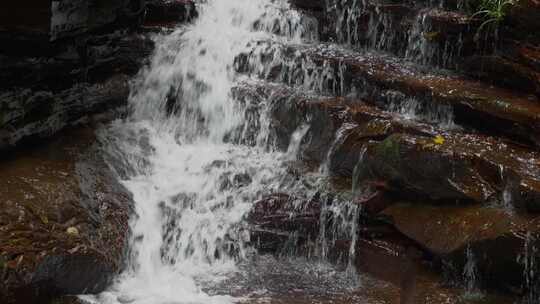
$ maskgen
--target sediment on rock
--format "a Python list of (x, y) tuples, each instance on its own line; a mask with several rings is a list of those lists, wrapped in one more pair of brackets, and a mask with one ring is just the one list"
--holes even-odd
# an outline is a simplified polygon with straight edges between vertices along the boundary
[(119, 182), (104, 160), (96, 142), (93, 128), (72, 129), (37, 148), (17, 151), (17, 155), (5, 154), (0, 167), (2, 174), (0, 224), (0, 252), (2, 280), (0, 287), (0, 299), (2, 303), (41, 303), (58, 295), (100, 292), (108, 285), (112, 276), (122, 269), (129, 233), (128, 222), (132, 207), (131, 196)]

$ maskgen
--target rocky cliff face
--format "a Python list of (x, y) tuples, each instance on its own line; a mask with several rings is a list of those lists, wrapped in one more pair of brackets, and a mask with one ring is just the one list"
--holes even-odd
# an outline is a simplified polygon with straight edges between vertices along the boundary
[[(40, 1), (42, 7), (30, 8), (22, 3), (18, 7), (14, 4), (4, 4), (1, 10), (4, 15), (0, 29), (0, 37), (2, 48), (0, 52), (1, 97), (0, 106), (0, 145), (4, 149), (15, 145), (24, 139), (48, 136), (93, 114), (116, 108), (125, 104), (128, 92), (127, 83), (127, 76), (136, 72), (142, 61), (152, 48), (151, 41), (134, 33), (129, 33), (124, 29), (127, 25), (136, 26), (140, 23), (144, 9), (143, 3), (128, 3), (124, 1), (47, 1), (46, 5)], [(33, 20), (27, 24), (18, 20)], [(29, 14), (24, 16), (17, 16), (17, 14)]]
[(0, 6), (0, 152), (2, 156), (0, 169), (0, 303), (45, 303), (50, 299), (60, 295), (102, 291), (123, 265), (129, 233), (128, 220), (131, 213), (131, 198), (106, 163), (94, 132), (100, 122), (109, 121), (126, 111), (130, 76), (136, 74), (152, 51), (154, 44), (148, 33), (163, 28), (144, 22), (145, 13), (151, 14), (153, 22), (181, 22), (193, 17), (195, 10), (194, 3), (186, 1), (154, 4), (148, 8), (142, 0), (78, 0), (74, 1), (51, 1), (3, 2)]
[(153, 42), (145, 32), (151, 28), (142, 26), (145, 14), (152, 16), (152, 21), (177, 22), (191, 18), (195, 11), (192, 3), (184, 1), (146, 7), (146, 2), (139, 0), (94, 1), (81, 0), (77, 1), (41, 1), (30, 8), (27, 3), (15, 4), (11, 2), (1, 4), (0, 31), (0, 150), (12, 147), (25, 140), (50, 136), (66, 127), (80, 123), (95, 115), (124, 107), (129, 93), (128, 78), (136, 73), (153, 48)]

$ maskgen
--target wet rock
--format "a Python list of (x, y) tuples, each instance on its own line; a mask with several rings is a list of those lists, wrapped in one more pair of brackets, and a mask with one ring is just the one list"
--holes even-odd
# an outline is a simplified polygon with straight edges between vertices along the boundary
[(56, 52), (62, 47), (62, 42), (56, 44), (57, 40), (77, 38), (98, 31), (104, 31), (129, 26), (135, 26), (139, 24), (144, 11), (144, 0), (115, 0), (103, 2), (88, 0), (65, 1), (49, 0), (34, 4), (7, 2), (0, 5), (0, 38), (1, 43), (0, 51), (8, 54), (19, 55), (42, 56)]
[(453, 201), (467, 201), (486, 202), (502, 200), (503, 191), (507, 187), (511, 187), (516, 194), (514, 204), (518, 207), (523, 207), (522, 202), (523, 198), (529, 196), (535, 196), (539, 189), (529, 188), (531, 192), (527, 194), (522, 192), (521, 184), (532, 180), (537, 181), (540, 177), (538, 170), (530, 165), (538, 162), (539, 156), (535, 152), (524, 150), (518, 147), (509, 145), (491, 138), (484, 138), (470, 134), (458, 134), (444, 134), (445, 143), (437, 143), (433, 137), (421, 137), (402, 134), (394, 134), (383, 141), (369, 146), (365, 160), (366, 165), (362, 174), (371, 175), (377, 180), (384, 179), (400, 189), (426, 195), (432, 200)]
[(227, 189), (235, 188), (239, 188), (247, 186), (252, 182), (251, 176), (247, 173), (230, 174), (232, 173), (230, 172), (225, 172), (220, 176), (219, 181), (219, 187), (220, 191)]
[[(154, 46), (149, 37), (135, 33), (133, 29), (140, 25), (145, 6), (143, 0), (130, 0), (96, 1), (91, 0), (61, 1), (53, 0), (29, 8), (19, 3), (0, 4), (0, 14), (5, 17), (0, 20), (0, 150), (13, 147), (23, 142), (52, 135), (66, 127), (81, 123), (96, 115), (110, 114), (109, 118), (115, 115), (112, 110), (124, 109), (128, 95), (128, 77), (137, 73)], [(30, 22), (29, 15), (37, 18)], [(24, 17), (18, 16), (24, 12)]]
[(146, 7), (145, 24), (160, 24), (174, 22), (184, 22), (189, 21), (194, 18), (197, 14), (195, 3), (191, 0), (152, 0), (146, 2)]
[(298, 231), (305, 235), (312, 235), (317, 233), (320, 210), (320, 203), (315, 200), (301, 200), (285, 194), (273, 194), (255, 203), (247, 218), (248, 222), (258, 228), (271, 230), (292, 231)]
[(250, 183), (251, 185), (252, 180), (251, 176), (247, 173), (240, 173), (242, 174), (238, 174), (234, 175), (233, 179), (233, 183), (235, 187), (244, 187), (249, 185)]
[(540, 70), (536, 71), (533, 69), (498, 56), (473, 56), (466, 59), (463, 66), (465, 71), (469, 74), (477, 78), (503, 86), (540, 96)]
[(93, 36), (87, 40), (86, 55), (83, 61), (84, 81), (92, 83), (102, 81), (112, 75), (120, 74), (135, 75), (146, 62), (148, 58), (154, 50), (154, 41), (147, 35), (133, 33), (129, 34), (124, 32), (114, 32), (114, 33), (98, 36)]
[(536, 0), (519, 0), (513, 5), (512, 5), (508, 13), (507, 19), (505, 22), (511, 29), (511, 35), (536, 42), (540, 42), (540, 35), (538, 34), (540, 31), (540, 21), (538, 17), (540, 14), (540, 3)]
[(422, 147), (427, 146), (432, 142), (428, 137), (417, 146), (418, 149), (412, 148), (409, 144), (415, 145), (415, 140), (407, 136), (393, 135), (380, 143), (368, 148), (365, 172), (368, 170), (378, 179), (388, 180), (392, 185), (406, 191), (417, 192), (428, 195), (433, 200), (463, 200), (470, 199), (482, 201), (488, 200), (496, 191), (482, 180), (478, 174), (471, 169), (472, 163), (464, 160), (453, 162), (445, 157), (451, 158), (453, 154), (439, 153), (430, 153)]
[(527, 233), (535, 242), (540, 231), (540, 219), (535, 216), (522, 215), (501, 208), (476, 205), (465, 207), (450, 206), (446, 207), (428, 205), (419, 203), (412, 204), (400, 203), (389, 207), (382, 212), (398, 230), (452, 266), (457, 276), (461, 276), (466, 263), (466, 251), (468, 247), (472, 250), (479, 273), (479, 281), (491, 286), (521, 288), (523, 277), (524, 265), (520, 262), (524, 252)]
[(49, 303), (47, 304), (86, 304), (76, 296), (62, 296), (64, 297), (56, 298)]
[[(318, 238), (319, 233), (321, 205), (319, 201), (320, 197), (317, 196), (311, 199), (302, 199), (286, 194), (277, 193), (268, 196), (256, 202), (248, 215), (247, 220), (249, 224), (250, 238), (250, 243), (261, 252), (277, 254), (275, 253), (302, 255), (306, 256), (313, 252), (314, 241)], [(341, 253), (346, 252), (346, 243), (342, 242), (338, 242), (335, 246), (337, 250), (328, 250), (334, 260), (338, 259)]]
[[(293, 0), (292, 3), (299, 8), (316, 12), (324, 10), (325, 14), (314, 14), (322, 25), (320, 36), (326, 41), (333, 41), (366, 48), (392, 52), (399, 57), (404, 57), (415, 62), (458, 70), (467, 65), (463, 58), (487, 55), (510, 48), (512, 44), (511, 40), (520, 40), (519, 44), (538, 43), (538, 22), (536, 17), (538, 9), (537, 1), (517, 1), (514, 5), (506, 7), (506, 16), (498, 27), (498, 34), (494, 34), (494, 29), (489, 26), (479, 29), (484, 20), (478, 16), (471, 17), (477, 10), (474, 3), (459, 1), (442, 1), (436, 5), (429, 1), (331, 1), (326, 4), (319, 1), (311, 1)], [(482, 35), (486, 39), (477, 39)]]
[(319, 5), (317, 1), (311, 4), (296, 0), (292, 3), (300, 8), (316, 11), (323, 9), (327, 14), (317, 15), (320, 23), (327, 25), (323, 27), (320, 34), (327, 41), (335, 41), (339, 43), (351, 44), (355, 46), (391, 52), (401, 57), (405, 57), (423, 64), (455, 68), (457, 63), (461, 61), (461, 56), (478, 52), (491, 50), (494, 46), (479, 44), (474, 42), (475, 29), (479, 26), (479, 22), (463, 11), (458, 9), (456, 3), (450, 5), (451, 1), (443, 1), (438, 6), (430, 2), (422, 3), (411, 1), (330, 1), (327, 8), (324, 3)]
[(537, 71), (540, 71), (540, 47), (533, 45), (529, 43), (522, 43), (514, 41), (506, 50), (506, 54), (505, 56), (522, 64), (530, 67)]
[(435, 136), (438, 130), (426, 124), (404, 120), (393, 114), (381, 111), (374, 107), (360, 101), (355, 100), (348, 102), (348, 108), (351, 112), (351, 116), (355, 126), (342, 134), (343, 140), (335, 148), (329, 159), (330, 170), (333, 174), (345, 177), (350, 177), (354, 176), (354, 169), (361, 170), (365, 159), (365, 154), (369, 143), (375, 141), (381, 141), (395, 133), (405, 133), (423, 136)]
[[(411, 69), (405, 65), (397, 64), (392, 60), (380, 60), (382, 57), (368, 57), (349, 60), (323, 56), (324, 60), (328, 60), (350, 67), (351, 85), (365, 89), (371, 98), (383, 107), (394, 101), (388, 98), (388, 89), (400, 92), (406, 96), (428, 104), (437, 103), (451, 106), (457, 123), (468, 125), (485, 131), (500, 132), (516, 138), (522, 138), (538, 144), (540, 108), (536, 98), (517, 94), (514, 92), (490, 87), (483, 83), (471, 81), (458, 76), (431, 75)], [(504, 126), (504, 130), (498, 129)]]
[[(367, 221), (362, 225), (356, 248), (355, 265), (362, 273), (370, 275), (363, 277), (363, 283), (374, 278), (388, 282), (399, 289), (399, 297), (403, 303), (431, 303), (434, 299), (450, 303), (461, 303), (459, 299), (462, 291), (458, 288), (451, 288), (443, 284), (433, 270), (426, 267), (426, 261), (430, 256), (416, 239), (407, 237), (390, 227), (371, 221)], [(250, 223), (257, 225), (250, 228), (253, 243), (262, 252), (277, 252), (281, 254), (317, 254), (313, 248), (321, 235), (317, 235), (320, 216), (317, 205), (313, 210), (311, 203), (306, 203), (284, 194), (275, 194), (256, 203), (255, 208), (249, 216)], [(347, 263), (347, 254), (350, 249), (351, 239), (339, 239), (335, 240), (327, 239), (328, 245), (328, 257), (331, 261)], [(505, 303), (511, 299), (505, 297), (489, 296), (488, 298), (495, 303)], [(302, 221), (306, 216), (311, 219), (309, 223)], [(410, 217), (403, 220), (410, 223)]]
[(5, 261), (1, 269), (0, 303), (44, 303), (52, 297), (61, 295), (99, 292), (105, 288), (114, 274), (122, 268), (128, 235), (128, 221), (131, 208), (131, 197), (108, 168), (94, 143), (94, 136), (91, 127), (71, 131), (37, 148), (17, 151), (16, 155), (6, 154), (0, 164), (0, 170), (2, 177), (0, 191), (0, 258)]
[(0, 150), (11, 148), (25, 140), (47, 137), (68, 126), (76, 125), (86, 121), (94, 115), (121, 107), (126, 104), (129, 92), (128, 83), (128, 76), (120, 74), (101, 83), (92, 84), (84, 83), (59, 92), (53, 92), (48, 90), (16, 89), (1, 93), (0, 98), (0, 124), (1, 128), (0, 135)]

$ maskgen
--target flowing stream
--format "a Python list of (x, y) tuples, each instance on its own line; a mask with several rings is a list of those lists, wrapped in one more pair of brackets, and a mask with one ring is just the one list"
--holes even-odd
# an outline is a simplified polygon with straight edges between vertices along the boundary
[[(107, 291), (97, 296), (80, 296), (90, 303), (168, 304), (173, 303), (228, 303), (244, 300), (258, 294), (268, 295), (272, 279), (281, 284), (283, 280), (269, 274), (287, 272), (291, 281), (309, 285), (308, 277), (317, 279), (309, 286), (321, 286), (330, 291), (335, 286), (348, 289), (347, 277), (328, 265), (312, 264), (308, 261), (296, 261), (293, 267), (284, 262), (280, 264), (270, 258), (263, 258), (255, 269), (249, 265), (257, 255), (249, 245), (249, 235), (243, 220), (254, 202), (265, 194), (290, 190), (310, 197), (315, 191), (287, 178), (288, 163), (295, 159), (299, 139), (293, 139), (288, 150), (280, 152), (272, 146), (263, 107), (253, 145), (241, 145), (248, 105), (235, 102), (230, 90), (245, 79), (234, 72), (235, 56), (249, 50), (251, 44), (263, 40), (304, 43), (316, 38), (316, 24), (303, 18), (284, 1), (258, 0), (210, 0), (199, 3), (199, 17), (193, 24), (177, 29), (173, 33), (156, 37), (156, 50), (149, 65), (133, 81), (130, 100), (131, 114), (127, 119), (116, 122), (101, 134), (101, 139), (106, 143), (111, 164), (119, 172), (124, 184), (134, 194), (135, 210), (131, 225), (132, 235), (126, 268)], [(305, 126), (295, 134), (306, 134)], [(313, 177), (316, 184), (321, 177)]]

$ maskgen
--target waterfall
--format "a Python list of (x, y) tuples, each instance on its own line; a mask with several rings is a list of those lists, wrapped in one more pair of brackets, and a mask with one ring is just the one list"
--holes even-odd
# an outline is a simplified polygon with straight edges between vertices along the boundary
[(523, 287), (526, 292), (523, 302), (525, 304), (529, 304), (536, 303), (540, 300), (540, 296), (539, 283), (540, 282), (538, 274), (536, 270), (537, 258), (539, 250), (535, 244), (537, 238), (529, 232), (527, 232), (524, 238), (524, 245), (523, 252), (518, 258), (518, 262), (523, 265), (523, 271), (524, 285)]
[[(199, 3), (199, 17), (193, 24), (177, 29), (171, 34), (155, 37), (157, 48), (148, 67), (144, 68), (132, 82), (130, 101), (131, 114), (126, 120), (115, 122), (100, 138), (108, 144), (110, 163), (119, 172), (124, 184), (133, 194), (135, 212), (131, 224), (132, 237), (127, 268), (106, 292), (96, 296), (80, 296), (89, 303), (227, 303), (233, 300), (231, 295), (212, 295), (205, 291), (204, 285), (214, 283), (237, 271), (237, 264), (251, 255), (248, 247), (249, 235), (241, 222), (253, 203), (264, 194), (278, 190), (290, 156), (265, 145), (250, 146), (235, 144), (229, 136), (244, 124), (246, 117), (246, 106), (232, 98), (231, 89), (243, 79), (234, 72), (234, 57), (248, 49), (252, 42), (271, 39), (299, 42), (315, 39), (317, 26), (294, 13), (285, 1), (257, 0), (210, 0)], [(296, 153), (299, 139), (295, 139), (289, 153)], [(263, 128), (268, 125), (261, 116), (259, 125)], [(258, 136), (268, 134), (265, 130), (259, 130)], [(257, 143), (269, 143), (264, 139), (257, 139)]]
[(469, 299), (480, 299), (484, 296), (479, 290), (478, 281), (479, 283), (477, 264), (475, 256), (470, 244), (468, 244), (465, 252), (465, 256), (466, 262), (464, 266), (463, 272), (463, 276), (465, 291), (464, 298)]

